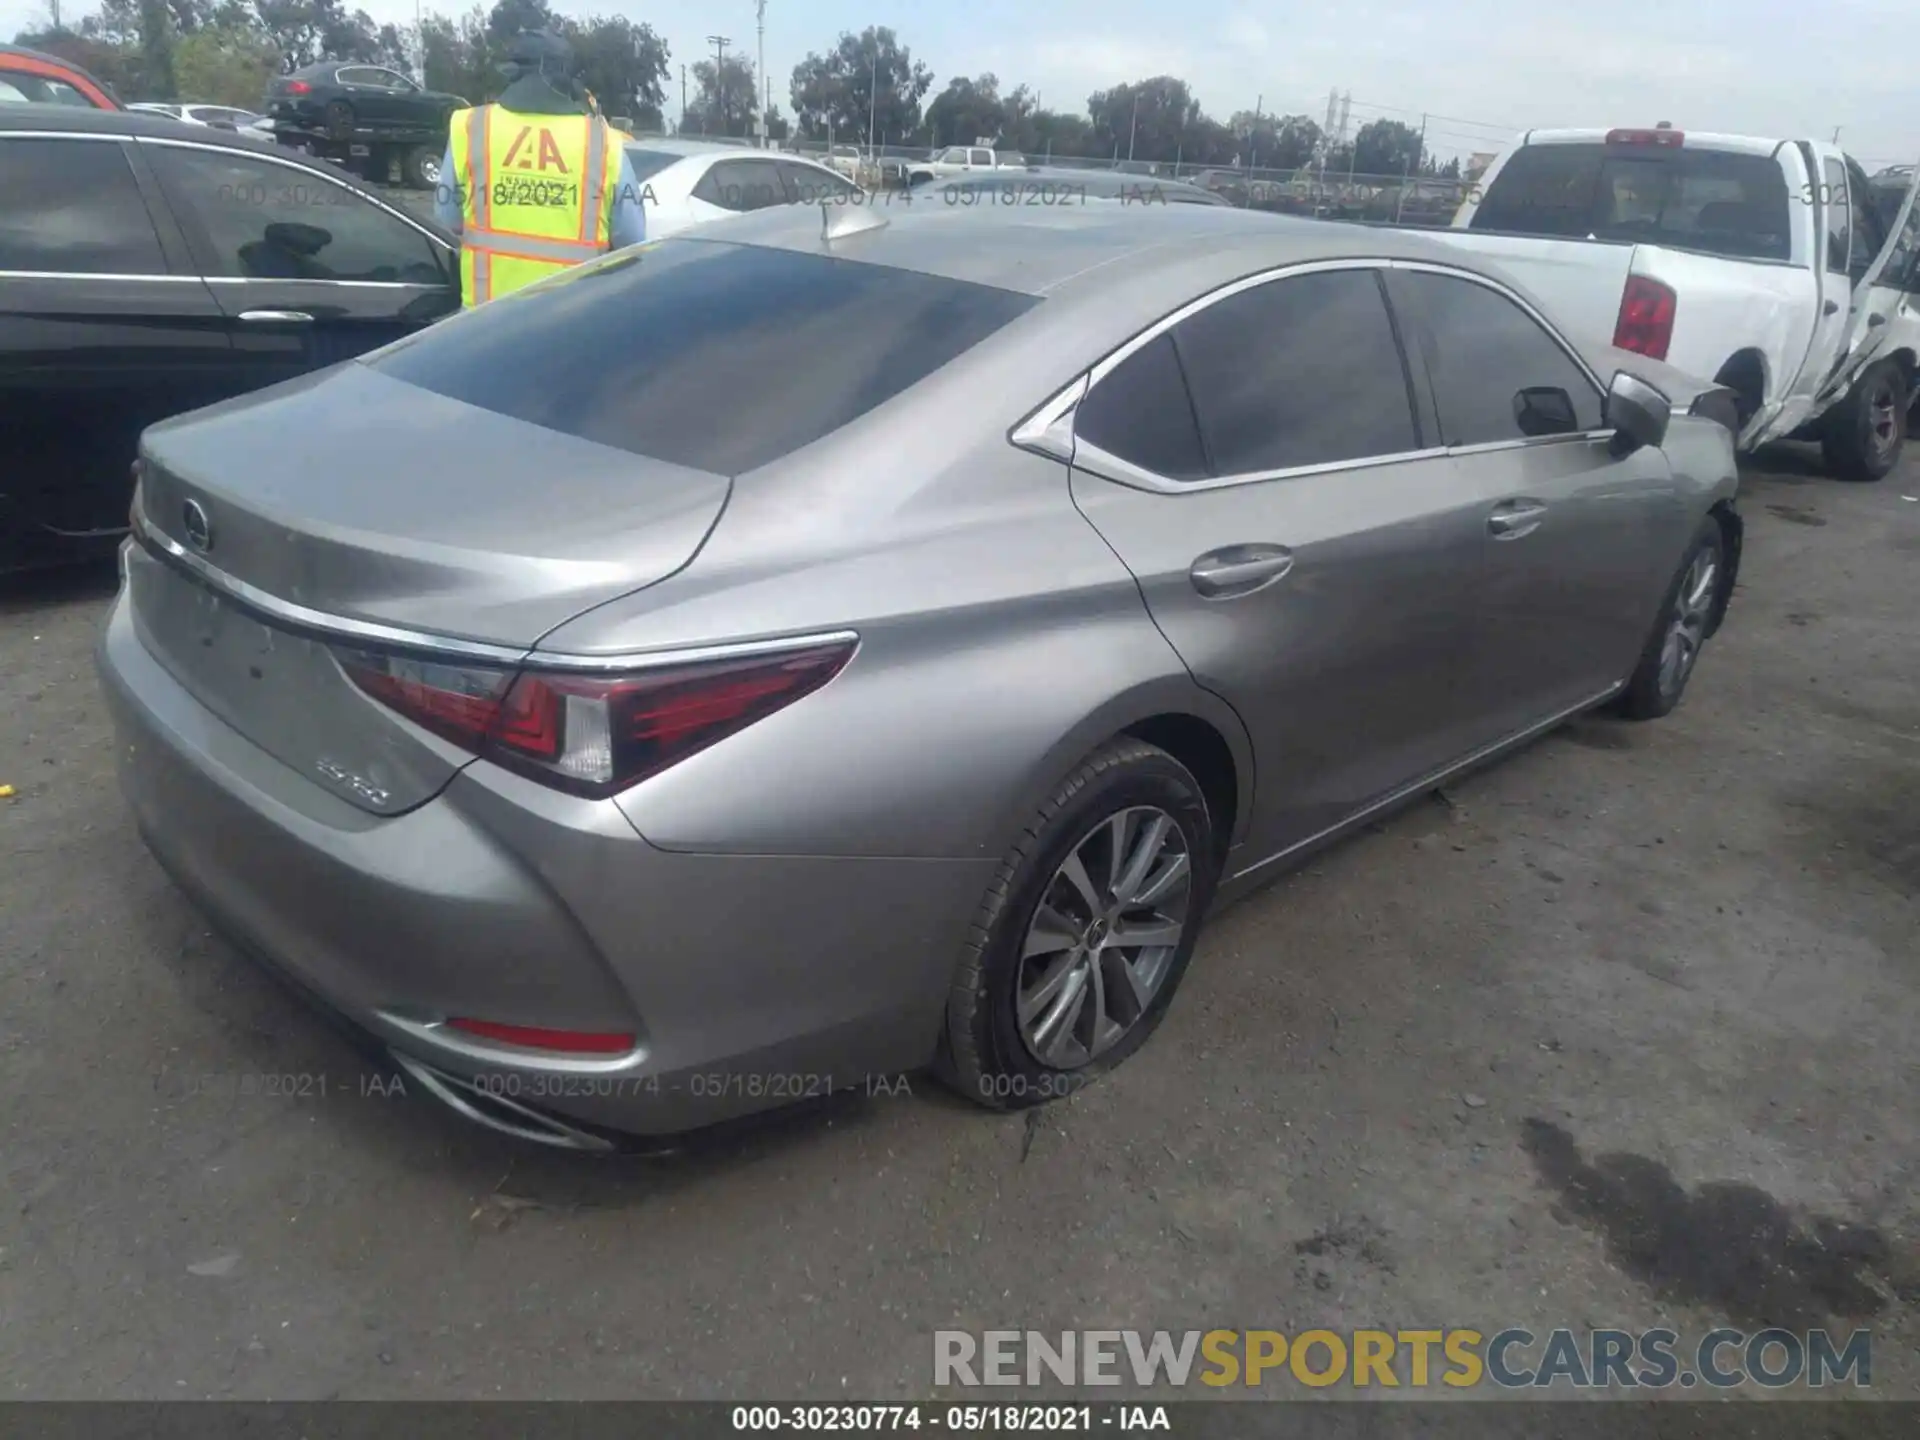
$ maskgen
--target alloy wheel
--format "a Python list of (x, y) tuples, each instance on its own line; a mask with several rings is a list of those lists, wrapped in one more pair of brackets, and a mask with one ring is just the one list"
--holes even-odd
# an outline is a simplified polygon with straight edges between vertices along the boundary
[(1118, 1044), (1140, 1020), (1164, 986), (1188, 923), (1193, 869), (1186, 835), (1171, 815), (1155, 806), (1134, 806), (1108, 816), (1078, 841), (1044, 888), (1024, 939), (1014, 995), (1021, 1040), (1036, 1060), (1059, 1071), (1082, 1068)]
[(1868, 397), (1869, 444), (1873, 455), (1876, 459), (1885, 457), (1898, 442), (1901, 432), (1901, 422), (1898, 401), (1893, 385), (1885, 379), (1876, 384)]
[(1681, 582), (1662, 649), (1659, 676), (1660, 692), (1667, 697), (1675, 696), (1686, 682), (1703, 644), (1715, 596), (1719, 559), (1711, 548), (1702, 548), (1694, 557)]

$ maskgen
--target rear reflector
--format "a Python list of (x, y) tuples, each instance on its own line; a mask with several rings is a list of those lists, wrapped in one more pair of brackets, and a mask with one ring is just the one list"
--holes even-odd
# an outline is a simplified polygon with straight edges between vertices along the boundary
[(1684, 146), (1684, 132), (1669, 128), (1662, 127), (1651, 129), (1613, 129), (1606, 134), (1605, 144), (1611, 146), (1629, 145), (1634, 146), (1648, 146), (1677, 149)]
[(449, 1027), (467, 1034), (524, 1048), (565, 1053), (602, 1055), (623, 1054), (633, 1049), (636, 1037), (630, 1033), (584, 1032), (507, 1024), (464, 1017), (455, 1017), (446, 1022)]
[(851, 658), (857, 643), (851, 639), (779, 654), (689, 664), (608, 676), (530, 669), (522, 671), (444, 664), (381, 651), (335, 649), (340, 668), (359, 689), (404, 717), (463, 748), (555, 789), (601, 799), (645, 779), (800, 699), (833, 679)]
[(1665, 360), (1670, 345), (1677, 307), (1676, 293), (1668, 286), (1644, 276), (1629, 276), (1623, 291), (1613, 341), (1614, 346), (1660, 360)]

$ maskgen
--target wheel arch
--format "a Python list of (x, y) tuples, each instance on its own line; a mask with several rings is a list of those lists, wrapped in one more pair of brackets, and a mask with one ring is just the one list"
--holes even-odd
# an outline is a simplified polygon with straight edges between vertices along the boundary
[(1050, 748), (1033, 772), (1020, 815), (1014, 818), (1010, 831), (1028, 823), (1033, 806), (1050, 793), (1089, 756), (1115, 737), (1128, 736), (1164, 749), (1194, 774), (1216, 823), (1216, 840), (1221, 857), (1242, 838), (1252, 810), (1255, 774), (1252, 742), (1237, 713), (1223, 699), (1189, 681), (1151, 682), (1124, 693), (1087, 715)]
[(1708, 512), (1720, 529), (1723, 549), (1724, 573), (1714, 603), (1706, 633), (1709, 637), (1718, 631), (1728, 609), (1737, 580), (1743, 544), (1744, 522), (1731, 499), (1722, 499), (1714, 504)]
[(1733, 353), (1719, 368), (1714, 377), (1715, 383), (1734, 391), (1739, 405), (1739, 421), (1742, 430), (1765, 403), (1770, 385), (1770, 376), (1765, 354), (1757, 348), (1747, 347)]

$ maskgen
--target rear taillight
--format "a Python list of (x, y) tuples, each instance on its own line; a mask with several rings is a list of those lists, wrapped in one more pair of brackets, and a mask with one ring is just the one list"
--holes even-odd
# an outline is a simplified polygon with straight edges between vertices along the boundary
[(311, 84), (303, 80), (294, 79), (284, 83), (284, 93), (296, 95), (304, 95), (311, 92)]
[(502, 766), (569, 793), (599, 798), (626, 788), (727, 737), (818, 689), (844, 668), (856, 646), (849, 640), (773, 655), (697, 663), (608, 676), (530, 669), (524, 671), (452, 665), (377, 651), (340, 649), (335, 652), (344, 673), (360, 690), (431, 732)]
[(1641, 276), (1629, 276), (1623, 291), (1613, 341), (1614, 346), (1660, 360), (1666, 359), (1671, 341), (1677, 306), (1677, 298), (1674, 291), (1663, 283)]

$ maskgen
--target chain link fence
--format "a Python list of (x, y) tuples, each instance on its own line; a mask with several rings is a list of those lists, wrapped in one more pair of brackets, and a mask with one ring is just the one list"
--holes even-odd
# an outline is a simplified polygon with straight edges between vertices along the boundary
[[(1449, 225), (1469, 186), (1466, 180), (1421, 176), (1358, 174), (1331, 168), (1280, 169), (1044, 154), (1015, 156), (1017, 162), (1054, 169), (1079, 169), (1135, 175), (1144, 187), (1156, 180), (1175, 180), (1208, 189), (1235, 206), (1271, 212), (1341, 220), (1437, 227)], [(907, 188), (917, 167), (924, 167), (938, 151), (923, 147), (789, 139), (771, 147), (829, 165), (869, 189)], [(679, 138), (751, 146), (752, 140), (688, 134)]]

